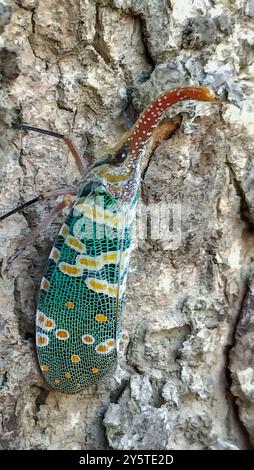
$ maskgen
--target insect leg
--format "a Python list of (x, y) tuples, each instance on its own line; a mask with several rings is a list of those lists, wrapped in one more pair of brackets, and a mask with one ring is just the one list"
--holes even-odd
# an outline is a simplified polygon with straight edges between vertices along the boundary
[(76, 193), (75, 189), (71, 186), (63, 189), (56, 190), (47, 192), (43, 194), (42, 193), (30, 200), (25, 202), (26, 203), (21, 204), (14, 209), (8, 212), (2, 216), (0, 216), (0, 222), (5, 219), (14, 214), (15, 213), (19, 212), (33, 204), (39, 201), (45, 200), (50, 198), (52, 197), (56, 197), (61, 195), (74, 194)]
[(77, 148), (69, 136), (64, 136), (64, 142), (65, 142), (74, 158), (75, 162), (80, 174), (83, 175), (85, 171), (85, 166), (84, 166), (82, 158)]
[(46, 229), (49, 225), (64, 208), (69, 207), (73, 204), (74, 200), (73, 195), (67, 194), (63, 199), (58, 205), (54, 207), (50, 213), (44, 218), (38, 226), (34, 228), (30, 234), (22, 241), (19, 247), (12, 256), (8, 258), (7, 265), (7, 270), (8, 272), (14, 262), (17, 258), (26, 248), (30, 243), (38, 237), (40, 233)]
[(56, 138), (63, 139), (70, 151), (74, 158), (77, 167), (81, 175), (84, 173), (85, 169), (82, 158), (76, 146), (72, 141), (72, 140), (69, 136), (55, 132), (40, 128), (35, 127), (24, 123), (14, 123), (13, 126), (15, 128), (22, 129), (30, 131), (48, 135)]

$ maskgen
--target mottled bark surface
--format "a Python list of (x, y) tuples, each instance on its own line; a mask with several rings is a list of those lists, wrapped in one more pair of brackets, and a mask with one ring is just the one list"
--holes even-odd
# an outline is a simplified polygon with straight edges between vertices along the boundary
[(8, 1), (0, 0), (0, 58), (1, 90), (0, 119), (3, 130), (1, 141), (1, 213), (5, 212), (40, 193), (72, 184), (77, 176), (75, 165), (63, 143), (43, 136), (16, 131), (10, 126), (20, 113), (24, 122), (65, 133), (73, 133), (77, 144), (85, 156), (101, 153), (103, 147), (118, 140), (126, 128), (121, 112), (130, 105), (139, 114), (152, 98), (169, 88), (193, 84), (209, 85), (227, 103), (217, 104), (185, 102), (174, 107), (167, 116), (182, 112), (183, 120), (180, 128), (172, 138), (159, 145), (146, 172), (142, 189), (142, 201), (145, 205), (163, 203), (169, 204), (174, 214), (173, 236), (177, 233), (177, 242), (148, 235), (138, 240), (132, 255), (118, 368), (116, 373), (98, 386), (71, 397), (48, 390), (39, 373), (36, 361), (34, 339), (34, 316), (37, 290), (52, 242), (64, 217), (60, 216), (17, 261), (10, 272), (6, 273), (6, 262), (22, 239), (57, 202), (52, 200), (37, 205), (2, 222), (0, 228), (1, 277), (0, 282), (0, 447), (5, 449), (245, 449), (254, 446), (254, 408), (253, 265), (254, 248), (253, 133), (254, 90), (253, 85), (253, 2), (249, 0), (226, 1), (194, 0), (24, 0)]

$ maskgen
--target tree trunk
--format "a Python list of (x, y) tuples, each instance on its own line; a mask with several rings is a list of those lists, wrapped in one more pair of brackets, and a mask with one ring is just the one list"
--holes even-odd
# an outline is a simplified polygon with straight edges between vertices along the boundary
[(152, 217), (166, 207), (162, 226), (156, 234), (149, 230), (138, 230), (129, 273), (126, 306), (124, 310), (118, 369), (114, 375), (77, 395), (65, 395), (48, 389), (39, 372), (36, 360), (34, 337), (34, 316), (38, 287), (53, 240), (64, 218), (64, 213), (34, 242), (7, 272), (5, 263), (24, 237), (56, 205), (56, 199), (42, 202), (1, 222), (1, 320), (0, 343), (1, 358), (0, 401), (1, 423), (0, 446), (5, 449), (247, 449), (254, 445), (254, 326), (253, 261), (254, 252), (253, 127), (254, 90), (253, 83), (253, 4), (251, 0), (213, 2), (193, 0), (18, 0), (7, 3), (0, 0), (0, 26), (4, 35), (0, 51), (2, 82), (0, 119), (4, 130), (1, 145), (1, 213), (6, 212), (41, 193), (69, 186), (79, 175), (63, 141), (13, 129), (10, 124), (18, 119), (35, 126), (75, 135), (75, 142), (87, 159), (103, 152), (103, 147), (118, 140), (126, 129), (123, 110), (133, 108), (138, 115), (152, 99), (170, 88), (192, 84), (210, 86), (220, 98), (216, 103), (181, 102), (168, 112), (166, 116), (183, 115), (181, 127), (170, 140), (164, 141), (155, 150), (142, 184), (141, 203), (138, 213), (139, 229), (148, 207)]

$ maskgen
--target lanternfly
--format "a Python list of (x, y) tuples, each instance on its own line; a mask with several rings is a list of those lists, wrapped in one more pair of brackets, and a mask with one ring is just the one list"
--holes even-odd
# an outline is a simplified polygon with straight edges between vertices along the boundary
[[(159, 97), (146, 108), (134, 126), (112, 150), (102, 157), (84, 174), (84, 165), (73, 143), (65, 136), (22, 124), (17, 127), (38, 131), (64, 139), (72, 153), (84, 180), (83, 189), (75, 200), (68, 194), (40, 226), (29, 235), (9, 261), (9, 266), (25, 248), (56, 215), (63, 207), (70, 207), (69, 215), (62, 226), (52, 248), (40, 287), (36, 318), (36, 341), (39, 364), (43, 375), (51, 387), (66, 393), (75, 393), (96, 382), (113, 370), (117, 362), (117, 347), (120, 334), (121, 315), (124, 303), (125, 288), (131, 248), (133, 226), (141, 176), (141, 161), (153, 137), (158, 130), (158, 123), (164, 111), (174, 103), (187, 99), (206, 101), (212, 101), (215, 97), (212, 91), (204, 87), (187, 87), (170, 90)], [(19, 209), (29, 204), (23, 204)]]

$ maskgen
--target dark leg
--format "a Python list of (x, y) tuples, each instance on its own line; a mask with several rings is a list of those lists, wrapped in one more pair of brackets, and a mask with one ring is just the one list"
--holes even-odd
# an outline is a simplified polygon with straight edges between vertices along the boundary
[(72, 194), (74, 195), (76, 191), (73, 187), (68, 187), (66, 188), (48, 192), (44, 194), (40, 194), (36, 197), (18, 206), (14, 209), (12, 210), (0, 217), (0, 222), (5, 219), (14, 214), (15, 213), (19, 212), (33, 204), (39, 201), (45, 200), (50, 198), (52, 197), (56, 197), (62, 195)]
[(7, 271), (9, 270), (14, 262), (21, 253), (25, 250), (27, 246), (39, 236), (41, 232), (45, 230), (49, 225), (64, 208), (69, 207), (73, 204), (74, 200), (73, 195), (68, 194), (64, 198), (57, 206), (53, 208), (51, 212), (47, 215), (45, 219), (43, 219), (39, 225), (33, 229), (31, 233), (22, 241), (19, 247), (12, 256), (8, 258), (7, 265)]

